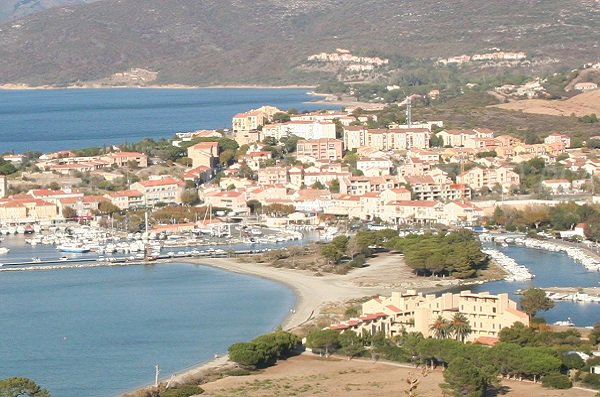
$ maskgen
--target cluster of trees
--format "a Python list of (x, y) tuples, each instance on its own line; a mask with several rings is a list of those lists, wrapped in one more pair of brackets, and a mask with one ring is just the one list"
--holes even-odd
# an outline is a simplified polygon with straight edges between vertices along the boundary
[[(519, 379), (542, 380), (544, 386), (555, 388), (570, 388), (573, 382), (564, 374), (570, 369), (581, 369), (586, 365), (577, 355), (567, 354), (565, 349), (575, 349), (581, 347), (581, 341), (576, 331), (568, 331), (564, 333), (542, 332), (526, 327), (519, 323), (509, 329), (505, 329), (501, 335), (501, 342), (491, 348), (476, 344), (465, 344), (460, 342), (460, 335), (469, 332), (467, 319), (456, 318), (449, 322), (455, 325), (454, 339), (449, 337), (425, 338), (419, 333), (407, 333), (388, 339), (381, 333), (372, 336), (368, 334), (358, 335), (350, 331), (341, 333), (334, 330), (313, 330), (308, 334), (306, 345), (315, 351), (326, 355), (337, 352), (350, 358), (369, 354), (390, 360), (434, 367), (441, 366), (445, 367), (443, 389), (455, 396), (484, 396), (489, 387), (497, 385), (499, 377)], [(513, 339), (513, 335), (525, 331), (534, 336), (529, 339)], [(437, 318), (432, 327), (437, 327), (440, 322)]]
[[(550, 166), (545, 163), (544, 159), (536, 157), (515, 167), (514, 171), (519, 174), (521, 183), (520, 188), (521, 193), (537, 193), (543, 195), (545, 194), (541, 181), (549, 179), (566, 179), (570, 181), (577, 179), (585, 179), (587, 176), (586, 170), (581, 169), (575, 172), (565, 168), (563, 165), (558, 163)], [(560, 161), (561, 158), (556, 159)]]
[(522, 210), (496, 207), (492, 215), (487, 222), (492, 225), (504, 226), (507, 230), (512, 231), (516, 230), (523, 231), (530, 229), (537, 229), (569, 230), (579, 223), (586, 223), (585, 234), (587, 238), (596, 241), (600, 240), (600, 210), (597, 206), (585, 204), (581, 205), (571, 202), (566, 203), (562, 203), (552, 207), (542, 206), (529, 206)]
[(268, 334), (262, 335), (249, 342), (236, 343), (230, 346), (228, 350), (230, 359), (244, 367), (253, 369), (266, 367), (274, 364), (279, 359), (286, 358), (296, 353), (301, 341), (297, 336), (291, 333), (279, 330)]
[(20, 397), (24, 396), (29, 397), (50, 397), (49, 391), (39, 386), (32, 380), (22, 377), (13, 377), (0, 380), (0, 396), (5, 397)]
[(365, 257), (372, 255), (375, 249), (387, 249), (388, 244), (395, 238), (397, 238), (397, 232), (391, 229), (374, 231), (362, 230), (350, 237), (344, 235), (336, 236), (331, 242), (326, 244), (321, 247), (321, 255), (327, 259), (330, 263), (339, 264), (345, 258), (351, 259), (351, 265), (362, 266), (365, 261)]
[(428, 233), (423, 235), (412, 234), (403, 238), (395, 237), (386, 244), (388, 248), (404, 253), (406, 264), (412, 268), (419, 275), (451, 275), (458, 278), (471, 278), (476, 276), (478, 272), (487, 266), (488, 258), (481, 250), (481, 243), (474, 233), (467, 230), (462, 230), (448, 233), (441, 232), (437, 234)]

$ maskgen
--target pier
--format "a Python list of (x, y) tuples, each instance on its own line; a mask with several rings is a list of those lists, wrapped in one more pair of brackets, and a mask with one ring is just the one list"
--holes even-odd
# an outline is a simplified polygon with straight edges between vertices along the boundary
[(181, 252), (170, 254), (162, 254), (151, 259), (137, 260), (124, 257), (90, 258), (76, 258), (64, 260), (56, 259), (50, 259), (38, 261), (15, 262), (0, 264), (0, 272), (5, 271), (22, 271), (45, 270), (54, 270), (80, 268), (105, 267), (118, 266), (141, 265), (148, 265), (156, 263), (167, 263), (178, 258), (209, 257), (226, 257), (244, 255), (249, 255), (263, 253), (272, 249), (248, 249), (244, 250), (226, 251), (220, 250)]

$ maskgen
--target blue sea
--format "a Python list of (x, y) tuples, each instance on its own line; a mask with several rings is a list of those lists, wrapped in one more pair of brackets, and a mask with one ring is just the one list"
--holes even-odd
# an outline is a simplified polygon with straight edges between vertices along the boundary
[(19, 152), (34, 150), (45, 152), (65, 149), (107, 145), (138, 141), (146, 137), (157, 138), (169, 138), (175, 133), (202, 129), (218, 129), (231, 128), (231, 119), (234, 114), (264, 105), (273, 105), (285, 110), (294, 108), (300, 111), (321, 109), (325, 106), (311, 102), (316, 98), (307, 94), (308, 89), (158, 89), (113, 88), (99, 89), (11, 90), (0, 91), (0, 153), (11, 151)]
[(48, 388), (54, 397), (109, 397), (153, 382), (155, 365), (160, 365), (162, 375), (168, 375), (225, 352), (232, 342), (248, 340), (257, 335), (272, 330), (282, 322), (293, 305), (295, 297), (289, 288), (267, 280), (227, 272), (204, 266), (185, 264), (165, 264), (151, 266), (75, 269), (57, 271), (7, 272), (0, 274), (0, 316), (2, 327), (0, 335), (0, 379), (12, 376), (25, 376)]

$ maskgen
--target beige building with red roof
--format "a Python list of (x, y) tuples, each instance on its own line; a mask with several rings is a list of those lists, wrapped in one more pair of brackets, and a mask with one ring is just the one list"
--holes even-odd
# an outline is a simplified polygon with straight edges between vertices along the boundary
[(131, 163), (136, 165), (137, 167), (144, 168), (148, 166), (148, 158), (146, 154), (137, 152), (116, 152), (114, 153), (110, 153), (103, 156), (99, 159), (106, 161), (110, 164), (114, 164), (120, 167), (127, 166)]
[(236, 214), (250, 214), (250, 209), (246, 203), (246, 197), (245, 193), (237, 191), (216, 191), (214, 192), (209, 192), (204, 195), (204, 205), (206, 206), (210, 205), (215, 208), (225, 208)]
[(104, 197), (108, 199), (114, 205), (121, 209), (126, 209), (143, 207), (145, 205), (144, 198), (144, 194), (137, 190), (124, 190), (106, 194)]
[(10, 196), (10, 198), (0, 199), (0, 222), (32, 222), (44, 220), (53, 220), (59, 218), (59, 201), (53, 202), (34, 197), (28, 194)]
[(341, 331), (350, 330), (358, 334), (383, 332), (387, 337), (392, 337), (409, 332), (419, 332), (425, 337), (436, 337), (433, 324), (439, 316), (449, 321), (458, 313), (465, 316), (471, 329), (470, 333), (465, 336), (464, 342), (483, 342), (492, 343), (497, 342), (500, 330), (519, 322), (528, 327), (529, 319), (527, 314), (517, 309), (517, 303), (509, 298), (507, 293), (495, 295), (488, 292), (474, 293), (470, 291), (462, 291), (458, 293), (445, 293), (440, 296), (433, 294), (424, 295), (413, 290), (409, 290), (403, 293), (395, 292), (389, 297), (380, 296), (362, 304), (362, 316), (330, 327)]
[(153, 206), (159, 203), (171, 203), (182, 204), (181, 197), (183, 193), (185, 184), (181, 180), (170, 177), (161, 177), (143, 181), (141, 181), (131, 184), (131, 189), (140, 191), (144, 196), (145, 205)]
[(341, 140), (328, 138), (320, 138), (322, 139), (302, 140), (297, 141), (297, 149), (296, 153), (297, 157), (311, 157), (317, 160), (337, 160), (342, 158), (343, 150), (343, 144)]
[(187, 149), (187, 153), (188, 157), (192, 160), (192, 167), (194, 168), (202, 166), (210, 168), (215, 168), (218, 163), (219, 159), (219, 153), (218, 142), (201, 142), (191, 146)]

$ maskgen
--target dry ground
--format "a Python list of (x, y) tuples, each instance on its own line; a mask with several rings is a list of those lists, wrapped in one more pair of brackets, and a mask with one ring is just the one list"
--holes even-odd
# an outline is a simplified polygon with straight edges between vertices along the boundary
[[(226, 378), (202, 385), (206, 392), (202, 395), (209, 397), (261, 397), (310, 396), (319, 395), (331, 397), (360, 396), (381, 396), (404, 395), (407, 385), (406, 381), (409, 376), (422, 374), (417, 369), (367, 361), (331, 359), (322, 359), (316, 356), (305, 354), (281, 362), (257, 375)], [(594, 392), (575, 389), (565, 390), (551, 390), (543, 388), (538, 384), (514, 381), (503, 382), (502, 396), (517, 397), (545, 396), (550, 397), (594, 397)], [(442, 372), (434, 371), (421, 380), (417, 395), (425, 397), (442, 396), (439, 384), (443, 382)], [(493, 392), (490, 396), (499, 395)]]
[(566, 100), (550, 100), (536, 99), (522, 100), (493, 106), (501, 109), (521, 111), (526, 113), (542, 114), (560, 116), (569, 116), (573, 114), (580, 116), (588, 115), (593, 113), (600, 114), (600, 89), (594, 90), (579, 94)]

